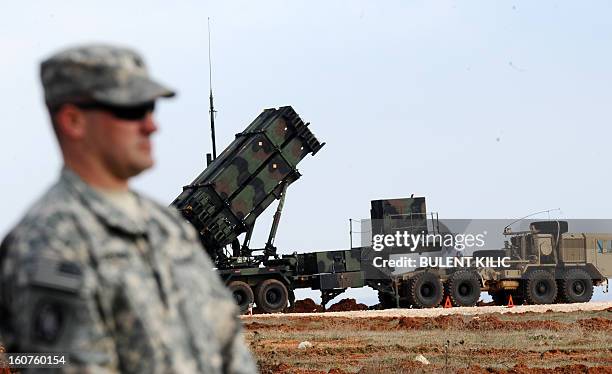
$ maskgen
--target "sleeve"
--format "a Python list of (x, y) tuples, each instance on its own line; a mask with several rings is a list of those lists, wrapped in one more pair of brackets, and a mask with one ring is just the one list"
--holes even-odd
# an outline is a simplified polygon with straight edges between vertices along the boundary
[(223, 372), (234, 374), (254, 374), (258, 373), (258, 368), (244, 338), (244, 331), (242, 327), (242, 323), (239, 317), (239, 311), (231, 294), (222, 281), (218, 274), (212, 271), (214, 265), (204, 249), (193, 226), (187, 222), (181, 219), (179, 222), (186, 237), (187, 243), (194, 243), (199, 252), (198, 257), (200, 263), (200, 267), (205, 271), (211, 285), (213, 285), (211, 298), (219, 300), (219, 303), (227, 304), (231, 305), (231, 315), (225, 317), (230, 319), (229, 323), (231, 330), (226, 339), (223, 345), (222, 357), (223, 361)]
[(247, 347), (244, 338), (242, 324), (239, 318), (236, 316), (236, 321), (235, 325), (236, 327), (227, 344), (224, 353), (225, 372), (235, 374), (251, 374), (258, 373), (257, 367), (251, 353)]
[[(60, 373), (117, 373), (117, 358), (114, 343), (104, 314), (95, 273), (88, 264), (84, 238), (78, 234), (76, 224), (56, 216), (54, 221), (17, 229), (18, 235), (12, 235), (3, 243), (1, 252), (5, 253), (0, 270), (0, 280), (2, 287), (0, 294), (0, 306), (3, 313), (2, 333), (8, 344), (7, 351), (18, 353), (54, 353), (66, 355), (66, 365), (56, 371)], [(22, 372), (37, 372), (33, 369)]]

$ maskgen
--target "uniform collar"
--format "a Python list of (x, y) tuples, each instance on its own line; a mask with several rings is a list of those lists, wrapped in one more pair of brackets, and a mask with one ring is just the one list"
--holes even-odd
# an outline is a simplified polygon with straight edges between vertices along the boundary
[[(64, 185), (77, 195), (82, 202), (107, 226), (130, 235), (138, 236), (147, 234), (145, 220), (141, 223), (136, 222), (119, 209), (116, 208), (108, 199), (84, 182), (75, 172), (64, 166), (62, 169), (60, 177), (60, 184)], [(137, 194), (135, 194), (141, 204), (144, 200)]]

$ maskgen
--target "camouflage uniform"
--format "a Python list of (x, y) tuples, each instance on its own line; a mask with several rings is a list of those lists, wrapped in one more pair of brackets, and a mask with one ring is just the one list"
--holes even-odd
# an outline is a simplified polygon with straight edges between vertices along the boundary
[(64, 371), (101, 371), (133, 373), (187, 373), (256, 372), (255, 366), (241, 335), (242, 330), (235, 305), (229, 293), (211, 269), (212, 265), (200, 246), (194, 229), (175, 212), (141, 196), (138, 199), (146, 216), (144, 224), (134, 222), (68, 169), (64, 169), (58, 183), (30, 209), (20, 224), (7, 236), (2, 246), (2, 289), (0, 303), (3, 310), (2, 334), (9, 351), (30, 352), (66, 352), (71, 363)]
[[(243, 339), (238, 312), (230, 293), (212, 271), (213, 265), (204, 252), (195, 231), (175, 210), (164, 207), (140, 195), (135, 196), (142, 212), (138, 219), (114, 204), (110, 198), (92, 188), (69, 169), (63, 168), (59, 181), (29, 210), (25, 217), (6, 237), (0, 248), (0, 340), (10, 352), (50, 352), (65, 353), (69, 363), (58, 372), (187, 373), (255, 373), (257, 369)], [(93, 101), (109, 105), (131, 106), (174, 95), (172, 91), (150, 79), (140, 56), (131, 50), (101, 45), (73, 48), (57, 54), (41, 64), (41, 74), (47, 107), (54, 108), (62, 104)]]

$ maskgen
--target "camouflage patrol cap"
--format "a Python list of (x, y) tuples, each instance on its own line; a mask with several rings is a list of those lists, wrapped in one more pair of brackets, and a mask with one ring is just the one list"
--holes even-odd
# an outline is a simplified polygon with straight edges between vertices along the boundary
[(109, 105), (124, 106), (138, 105), (155, 100), (160, 97), (174, 97), (175, 92), (152, 80), (149, 76), (142, 57), (133, 50), (109, 45), (96, 44), (79, 46), (61, 51), (42, 62), (40, 72), (46, 103), (50, 107), (65, 103), (74, 103), (90, 101), (94, 101)]

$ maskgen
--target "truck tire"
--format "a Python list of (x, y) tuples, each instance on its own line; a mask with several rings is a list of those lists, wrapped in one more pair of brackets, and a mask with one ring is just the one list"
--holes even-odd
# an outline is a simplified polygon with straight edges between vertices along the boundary
[(449, 296), (453, 306), (475, 306), (480, 297), (480, 280), (478, 276), (475, 272), (466, 270), (460, 270), (451, 275), (445, 284), (445, 293)]
[(553, 276), (550, 272), (543, 270), (536, 270), (529, 273), (523, 283), (523, 293), (525, 296), (525, 300), (530, 304), (552, 304), (557, 296), (557, 284)]
[(443, 297), (443, 286), (439, 278), (434, 274), (430, 272), (424, 272), (417, 275), (408, 282), (407, 289), (407, 295), (408, 303), (418, 308), (429, 308), (439, 306)]
[(394, 296), (388, 293), (380, 291), (378, 291), (378, 297), (380, 309), (388, 309), (395, 308), (396, 306), (396, 302)]
[(591, 276), (583, 269), (575, 268), (565, 271), (559, 283), (559, 301), (567, 303), (578, 303), (591, 301), (590, 300), (593, 294), (593, 284)]
[(255, 292), (256, 302), (259, 309), (265, 313), (277, 313), (282, 311), (287, 307), (288, 299), (288, 291), (285, 285), (281, 282), (275, 279), (269, 279), (261, 281), (256, 287)]
[[(396, 300), (395, 295), (380, 291), (378, 291), (379, 309), (390, 309), (397, 308), (397, 304)], [(405, 296), (400, 295), (399, 308), (409, 308), (410, 305)]]
[(228, 284), (228, 288), (229, 288), (237, 304), (241, 314), (245, 314), (248, 310), (249, 304), (254, 304), (254, 295), (252, 290), (248, 284), (244, 282), (240, 281), (233, 281)]

